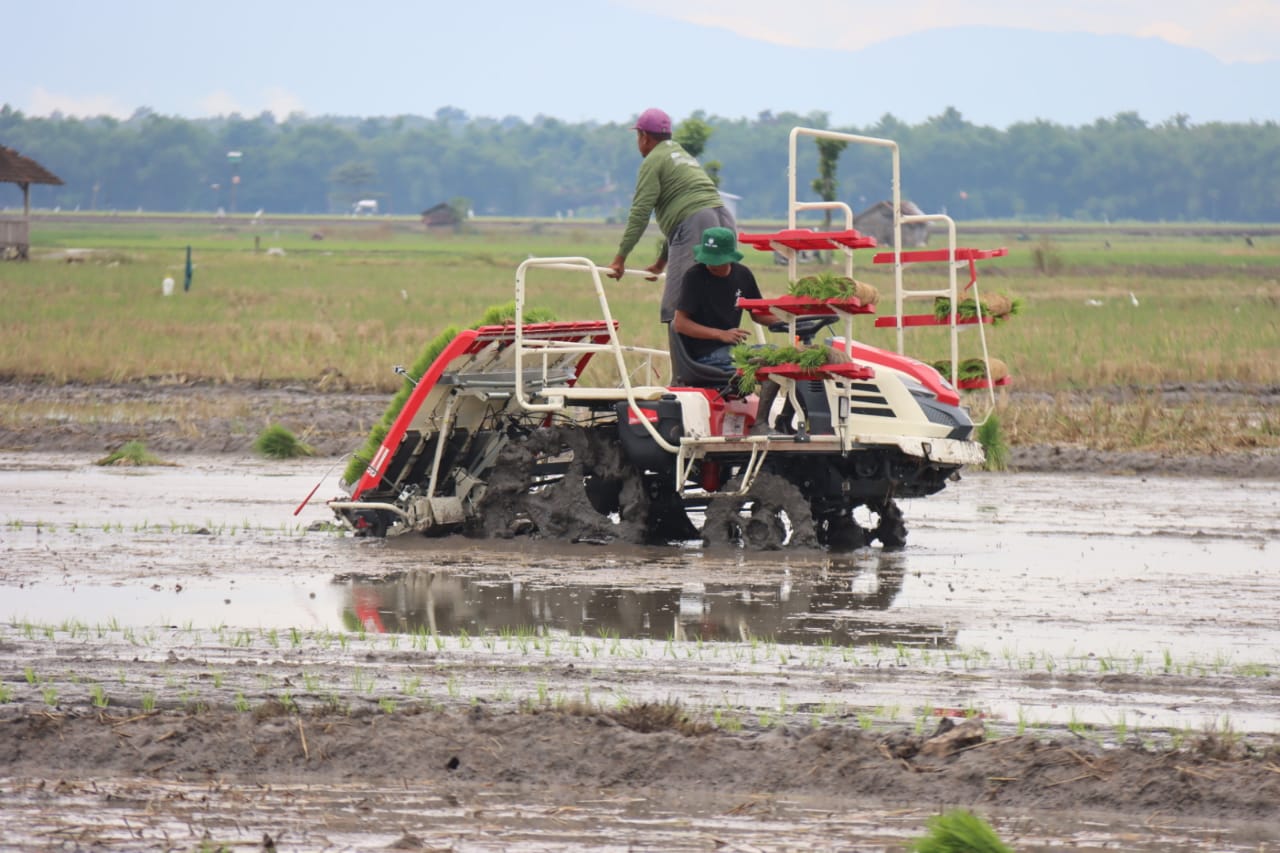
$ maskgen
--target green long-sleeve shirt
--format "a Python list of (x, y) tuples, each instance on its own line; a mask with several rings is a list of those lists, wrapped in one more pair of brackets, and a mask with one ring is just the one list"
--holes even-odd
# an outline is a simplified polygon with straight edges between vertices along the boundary
[(626, 228), (617, 253), (624, 258), (631, 253), (647, 227), (651, 214), (655, 214), (662, 233), (669, 236), (676, 226), (691, 214), (701, 209), (721, 206), (723, 202), (716, 187), (695, 158), (690, 155), (674, 140), (666, 140), (655, 146), (643, 160), (638, 173), (637, 182)]

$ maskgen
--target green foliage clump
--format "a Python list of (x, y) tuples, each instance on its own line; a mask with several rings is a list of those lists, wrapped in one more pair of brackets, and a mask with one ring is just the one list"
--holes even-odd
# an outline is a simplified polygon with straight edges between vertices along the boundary
[(824, 272), (819, 274), (808, 276), (788, 284), (788, 294), (795, 296), (802, 296), (823, 299), (839, 297), (847, 295), (853, 280), (830, 272)]
[[(515, 323), (515, 302), (511, 301), (504, 304), (492, 306), (485, 311), (480, 320), (468, 328), (475, 328), (492, 325), (510, 325)], [(525, 308), (523, 319), (526, 324), (555, 321), (555, 314), (547, 309), (534, 308)]]
[[(987, 379), (987, 367), (982, 358), (969, 358), (959, 361), (956, 378), (961, 381)], [(951, 380), (952, 366), (950, 360), (940, 360), (931, 364), (944, 378)]]
[(133, 440), (126, 443), (116, 450), (93, 463), (99, 466), (152, 466), (169, 464), (148, 451), (144, 443), (137, 440)]
[(788, 284), (788, 295), (821, 299), (838, 299), (857, 298), (864, 304), (874, 304), (878, 299), (878, 293), (873, 286), (848, 277), (830, 272), (824, 272), (805, 277)]
[[(358, 481), (405, 405), (413, 389), (413, 385), (407, 378), (388, 405), (379, 421), (373, 426), (365, 442), (349, 461), (341, 479), (344, 484), (353, 485)], [(424, 375), (431, 365), (456, 337), (461, 330), (455, 326), (450, 326), (433, 338), (408, 370), (408, 375), (415, 378)], [(480, 319), (467, 328), (479, 328), (484, 326), (513, 324), (515, 317), (515, 302), (510, 302), (489, 307)], [(525, 323), (551, 322), (555, 319), (554, 313), (548, 310), (527, 307), (522, 316)]]
[(991, 826), (983, 819), (966, 810), (958, 809), (930, 818), (927, 822), (928, 834), (913, 841), (908, 849), (917, 853), (1013, 853), (1013, 849), (1002, 842)]
[[(1022, 307), (1022, 300), (1018, 298), (1011, 298), (1003, 294), (994, 294), (981, 300), (982, 317), (990, 317), (993, 323), (998, 323), (1020, 312)], [(971, 297), (963, 298), (957, 305), (956, 314), (959, 319), (973, 319), (977, 317), (979, 301)], [(949, 297), (936, 297), (934, 304), (934, 317), (940, 321), (949, 321), (951, 306)]]
[(806, 370), (813, 370), (830, 362), (830, 351), (825, 347), (798, 347), (787, 345), (756, 345), (744, 343), (734, 347), (731, 352), (733, 363), (740, 373), (737, 382), (741, 394), (751, 394), (758, 386), (757, 371), (760, 367), (775, 366), (785, 364), (795, 364)]
[(267, 427), (256, 439), (253, 446), (255, 451), (262, 456), (272, 459), (288, 459), (313, 455), (315, 450), (301, 441), (287, 428), (278, 424), (274, 424)]
[[(700, 158), (713, 131), (710, 125), (698, 118), (688, 118), (676, 127), (673, 136), (674, 140), (679, 144), (694, 158)], [(720, 186), (720, 171), (723, 165), (719, 160), (703, 161), (703, 169), (716, 186)]]
[[(1008, 365), (1000, 359), (992, 357), (986, 360), (977, 357), (961, 359), (957, 366), (956, 380), (961, 383), (980, 380), (989, 380), (996, 385), (1010, 376)], [(937, 370), (944, 378), (950, 381), (952, 377), (952, 364), (950, 360), (943, 360), (932, 362), (930, 366)]]
[(986, 459), (983, 470), (994, 471), (1007, 471), (1010, 450), (1000, 425), (998, 417), (993, 413), (977, 428), (977, 439), (984, 449)]

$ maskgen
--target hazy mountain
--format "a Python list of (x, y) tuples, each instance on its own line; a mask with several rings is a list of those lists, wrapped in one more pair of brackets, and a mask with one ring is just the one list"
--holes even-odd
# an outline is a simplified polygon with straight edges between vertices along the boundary
[[(727, 118), (753, 118), (761, 112), (827, 113), (834, 125), (868, 127), (886, 113), (915, 124), (952, 106), (974, 123), (999, 127), (1040, 118), (1073, 127), (1134, 110), (1153, 125), (1183, 113), (1193, 121), (1280, 121), (1280, 62), (1227, 64), (1204, 52), (1150, 39), (976, 27), (924, 31), (856, 51), (792, 48), (753, 40), (719, 29), (671, 20), (643, 9), (585, 0), (557, 0), (553, 14), (542, 4), (505, 4), (499, 21), (488, 3), (399, 3), (393, 16), (373, 12), (390, 7), (376, 2), (358, 14), (340, 0), (312, 0), (302, 15), (295, 4), (226, 0), (215, 9), (198, 4), (149, 4), (148, 15), (122, 15), (113, 4), (78, 4), (73, 26), (57, 25), (56, 50), (40, 39), (12, 39), (0, 56), (6, 99), (19, 110), (37, 102), (75, 104), (73, 115), (110, 103), (119, 114), (144, 106), (160, 114), (190, 117), (273, 111), (281, 120), (294, 110), (313, 116), (431, 116), (441, 107), (453, 106), (474, 117), (547, 116), (567, 121), (623, 122), (649, 106), (661, 106), (679, 120), (696, 110)], [(32, 31), (54, 12), (28, 4)]]
[(887, 111), (909, 122), (938, 113), (947, 106), (955, 106), (973, 123), (1004, 127), (1011, 123), (1040, 118), (1067, 125), (1082, 125), (1123, 112), (1136, 111), (1151, 124), (1185, 113), (1193, 123), (1280, 120), (1280, 62), (1227, 64), (1203, 51), (1175, 46), (1161, 40), (1076, 33), (1066, 34), (990, 28), (960, 28), (926, 32), (889, 41), (835, 60), (833, 71), (856, 81), (866, 109)]
[[(619, 39), (595, 38), (588, 29), (570, 43), (536, 50), (537, 58), (468, 93), (456, 77), (425, 81), (424, 91), (474, 115), (548, 115), (572, 121), (587, 119), (621, 121), (651, 105), (661, 106), (678, 119), (696, 110), (728, 118), (754, 117), (761, 112), (827, 113), (834, 125), (870, 126), (886, 113), (915, 124), (954, 106), (972, 123), (1004, 128), (1015, 122), (1039, 119), (1074, 126), (1132, 111), (1153, 125), (1185, 113), (1193, 123), (1280, 121), (1280, 62), (1226, 64), (1206, 52), (1153, 39), (979, 27), (932, 30), (898, 38), (857, 51), (816, 50), (765, 44), (724, 31), (656, 19), (642, 13), (622, 11), (614, 22)], [(520, 55), (516, 34), (497, 34), (488, 42), (496, 61)], [(443, 46), (442, 60), (458, 48)], [(475, 59), (458, 63), (474, 71)]]
[(1012, 123), (1042, 119), (1074, 127), (1123, 112), (1136, 112), (1149, 123), (1157, 124), (1183, 113), (1194, 123), (1280, 121), (1280, 62), (1229, 64), (1197, 49), (1179, 47), (1157, 39), (975, 27), (934, 30), (897, 38), (857, 51), (805, 50), (752, 43), (726, 33), (711, 40), (701, 36), (702, 46), (729, 57), (725, 70), (735, 83), (728, 91), (707, 83), (676, 95), (676, 100), (721, 116), (753, 116), (761, 110), (826, 111), (835, 125), (869, 126), (887, 112), (908, 123), (918, 123), (953, 106), (973, 123), (1003, 128)]
[[(998, 127), (1039, 118), (1072, 127), (1133, 110), (1152, 125), (1185, 113), (1193, 123), (1280, 121), (1280, 62), (1228, 64), (1199, 49), (1179, 47), (1157, 39), (978, 27), (931, 30), (890, 40), (858, 51), (815, 50), (766, 44), (725, 31), (666, 21), (626, 10), (614, 13), (615, 39), (593, 36), (595, 21), (586, 21), (572, 43), (536, 50), (537, 58), (494, 80), (503, 97), (522, 107), (506, 111), (523, 116), (539, 113), (572, 121), (591, 118), (620, 121), (650, 105), (660, 105), (678, 119), (695, 110), (730, 118), (754, 117), (762, 111), (826, 112), (835, 125), (870, 126), (887, 112), (908, 123), (918, 123), (953, 106), (974, 123)], [(460, 90), (453, 104), (474, 115), (493, 115), (497, 93), (479, 89), (469, 104)], [(491, 36), (494, 57), (520, 56), (517, 33)], [(476, 60), (460, 63), (474, 70)]]

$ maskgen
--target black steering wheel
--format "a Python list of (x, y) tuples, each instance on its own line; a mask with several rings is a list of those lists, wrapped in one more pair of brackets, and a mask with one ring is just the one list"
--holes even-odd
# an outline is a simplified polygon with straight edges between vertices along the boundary
[[(795, 324), (795, 333), (802, 343), (811, 344), (815, 335), (822, 329), (835, 323), (839, 318), (835, 315), (824, 315), (810, 316), (797, 318)], [(770, 332), (789, 332), (789, 324), (785, 322), (777, 322), (767, 326)]]

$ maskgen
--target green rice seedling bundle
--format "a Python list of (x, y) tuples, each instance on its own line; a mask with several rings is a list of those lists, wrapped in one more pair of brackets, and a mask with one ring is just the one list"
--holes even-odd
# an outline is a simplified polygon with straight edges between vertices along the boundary
[(983, 448), (986, 459), (984, 465), (984, 469), (990, 471), (1007, 471), (1010, 449), (997, 416), (993, 412), (978, 426), (976, 437)]
[[(349, 485), (357, 482), (363, 471), (375, 454), (407, 401), (413, 389), (413, 383), (406, 378), (400, 389), (393, 397), (380, 420), (373, 426), (365, 443), (350, 459), (342, 477), (342, 482)], [(421, 377), (434, 361), (461, 331), (457, 326), (449, 326), (430, 341), (408, 371), (408, 376)], [(506, 325), (515, 322), (515, 302), (489, 307), (479, 320), (467, 328), (477, 328), (493, 325)], [(549, 310), (533, 308), (524, 312), (523, 321), (527, 323), (550, 322), (556, 318)]]
[(168, 464), (147, 450), (144, 442), (133, 440), (126, 443), (116, 450), (94, 463), (99, 466), (155, 466)]
[(874, 286), (849, 277), (829, 272), (825, 272), (802, 278), (788, 285), (788, 294), (793, 296), (808, 297), (816, 299), (836, 299), (856, 298), (864, 305), (874, 305), (878, 300), (878, 291)]
[(788, 345), (756, 345), (744, 343), (734, 347), (731, 354), (734, 365), (739, 370), (738, 387), (742, 394), (752, 393), (758, 386), (757, 372), (759, 368), (788, 364), (794, 364), (806, 370), (814, 370), (829, 363), (831, 358), (831, 350), (825, 347), (799, 347)]
[(313, 448), (299, 440), (288, 428), (278, 424), (271, 424), (256, 439), (253, 446), (255, 451), (265, 458), (274, 459), (289, 459), (314, 455)]
[(927, 822), (928, 834), (914, 841), (909, 848), (917, 853), (1013, 853), (1012, 848), (1003, 843), (988, 823), (982, 818), (966, 810), (958, 809), (930, 818)]
[[(961, 359), (957, 366), (956, 378), (961, 381), (968, 381), (988, 379), (997, 382), (1009, 376), (1008, 366), (1000, 359), (990, 358), (989, 363), (980, 358)], [(940, 360), (930, 364), (945, 378), (950, 379), (952, 375), (952, 362), (948, 360)]]
[[(982, 298), (980, 302), (982, 316), (991, 318), (994, 324), (1020, 312), (1022, 305), (1022, 299), (1012, 298), (1004, 294), (996, 293)], [(979, 300), (972, 297), (967, 297), (959, 301), (956, 307), (957, 317), (961, 319), (974, 319), (978, 316)], [(934, 317), (940, 321), (950, 320), (951, 302), (948, 297), (936, 297), (934, 304)]]

